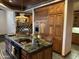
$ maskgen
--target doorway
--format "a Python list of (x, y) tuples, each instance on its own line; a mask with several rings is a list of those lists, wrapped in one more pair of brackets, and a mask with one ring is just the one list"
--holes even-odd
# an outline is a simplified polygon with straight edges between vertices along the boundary
[(28, 35), (32, 34), (32, 13), (28, 12), (29, 13), (25, 12), (20, 13), (22, 12), (15, 12), (16, 16), (16, 34), (19, 34)]
[(76, 0), (76, 2), (75, 0), (73, 4), (74, 8), (73, 17), (74, 20), (73, 21), (72, 34), (72, 50), (76, 52), (77, 53), (79, 53), (79, 4), (78, 6), (79, 2), (78, 0)]

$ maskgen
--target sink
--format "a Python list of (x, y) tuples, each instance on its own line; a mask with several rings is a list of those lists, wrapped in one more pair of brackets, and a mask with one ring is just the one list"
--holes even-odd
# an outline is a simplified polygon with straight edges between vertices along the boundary
[(16, 41), (22, 45), (32, 42), (31, 41), (30, 39), (22, 38), (20, 39), (19, 39)]

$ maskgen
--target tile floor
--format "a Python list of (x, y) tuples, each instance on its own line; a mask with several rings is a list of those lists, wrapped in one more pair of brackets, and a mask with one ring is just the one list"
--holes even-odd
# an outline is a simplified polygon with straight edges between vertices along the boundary
[[(72, 44), (72, 46), (71, 53), (65, 57), (63, 57), (60, 55), (54, 52), (53, 53), (53, 59), (79, 59), (79, 46), (77, 45)], [(4, 46), (5, 48), (4, 42), (0, 42), (0, 59), (11, 59), (7, 53), (5, 51)]]
[(77, 45), (72, 44), (72, 46), (71, 53), (65, 57), (63, 57), (56, 53), (53, 53), (53, 59), (79, 59), (79, 46)]

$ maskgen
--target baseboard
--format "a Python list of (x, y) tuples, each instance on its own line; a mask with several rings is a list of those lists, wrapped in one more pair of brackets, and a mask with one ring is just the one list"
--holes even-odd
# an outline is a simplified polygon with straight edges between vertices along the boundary
[(62, 55), (62, 57), (64, 57), (68, 56), (71, 52), (72, 51), (68, 52), (66, 55)]

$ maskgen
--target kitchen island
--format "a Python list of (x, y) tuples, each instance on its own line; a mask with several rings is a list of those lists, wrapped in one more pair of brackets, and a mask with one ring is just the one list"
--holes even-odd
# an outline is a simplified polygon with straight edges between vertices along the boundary
[(32, 38), (29, 36), (9, 36), (5, 35), (5, 39), (6, 51), (10, 56), (15, 58), (18, 59), (52, 59), (52, 43), (50, 43), (46, 41), (43, 39), (38, 39), (39, 43), (39, 45), (37, 46), (33, 46), (32, 43)]

